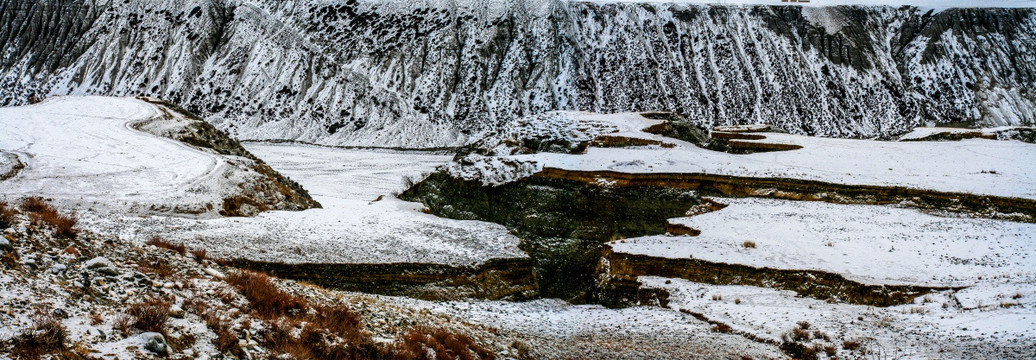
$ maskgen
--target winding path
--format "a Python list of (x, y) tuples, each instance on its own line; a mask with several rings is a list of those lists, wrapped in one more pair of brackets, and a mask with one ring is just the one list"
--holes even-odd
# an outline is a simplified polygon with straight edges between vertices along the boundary
[(218, 199), (211, 195), (220, 190), (221, 170), (227, 161), (218, 155), (201, 151), (174, 140), (135, 130), (132, 126), (139, 122), (162, 118), (163, 113), (157, 106), (132, 98), (90, 97), (56, 97), (36, 105), (0, 108), (0, 151), (16, 154), (25, 167), (15, 176), (0, 183), (0, 196), (10, 199), (28, 196), (41, 196), (80, 206), (131, 205), (161, 206), (203, 202)]

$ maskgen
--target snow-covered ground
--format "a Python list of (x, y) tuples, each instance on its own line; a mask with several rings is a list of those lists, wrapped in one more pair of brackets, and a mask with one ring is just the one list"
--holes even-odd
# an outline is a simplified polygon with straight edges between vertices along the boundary
[[(757, 142), (801, 145), (803, 149), (749, 154), (734, 154), (708, 150), (677, 140), (655, 135), (640, 133), (645, 137), (675, 144), (675, 149), (656, 146), (625, 148), (589, 148), (586, 154), (542, 153), (504, 157), (515, 161), (533, 162), (539, 167), (551, 167), (569, 170), (595, 171), (608, 170), (629, 173), (696, 173), (750, 177), (789, 178), (853, 185), (899, 186), (929, 190), (1036, 199), (1036, 166), (1030, 166), (1031, 159), (1036, 158), (1036, 146), (1016, 141), (997, 141), (982, 139), (971, 139), (954, 142), (901, 142), (824, 138), (775, 133), (755, 133), (767, 137)], [(575, 113), (580, 118), (612, 122), (626, 122), (633, 125), (645, 124), (645, 119), (638, 114), (591, 115)]]
[[(640, 281), (649, 287), (665, 289), (671, 294), (669, 308), (703, 314), (707, 319), (729, 325), (733, 330), (779, 342), (802, 322), (808, 322), (813, 342), (833, 346), (840, 357), (855, 358), (863, 353), (843, 350), (843, 341), (859, 341), (867, 349), (878, 353), (865, 358), (924, 359), (938, 358), (955, 359), (990, 359), (1029, 358), (1036, 347), (1036, 301), (1035, 286), (1029, 283), (941, 292), (917, 298), (913, 304), (883, 308), (861, 305), (834, 303), (798, 296), (794, 292), (747, 286), (724, 286), (693, 283), (685, 280), (641, 276)], [(970, 307), (960, 300), (976, 296), (986, 301), (982, 307)], [(828, 336), (829, 340), (815, 339), (816, 331)]]
[[(717, 199), (730, 205), (722, 210), (668, 221), (701, 230), (700, 236), (650, 236), (630, 239), (609, 245), (617, 252), (671, 258), (693, 258), (717, 263), (741, 264), (758, 268), (807, 269), (841, 274), (850, 279), (870, 284), (907, 284), (933, 286), (971, 286), (990, 279), (1011, 279), (1016, 282), (1034, 282), (1036, 276), (1036, 224), (996, 220), (934, 216), (916, 210), (874, 205), (846, 205), (817, 202), (762, 199)], [(746, 241), (754, 242), (755, 248), (744, 247)]]
[(324, 208), (301, 211), (269, 211), (251, 218), (224, 218), (199, 221), (177, 217), (121, 218), (86, 218), (94, 229), (140, 242), (157, 235), (195, 247), (204, 248), (217, 256), (279, 262), (392, 263), (401, 262), (473, 265), (495, 258), (520, 258), (528, 256), (517, 248), (519, 240), (500, 225), (485, 222), (452, 220), (421, 213), (421, 204), (399, 201), (392, 194), (405, 190), (405, 177), (418, 178), (450, 160), (450, 156), (432, 154), (335, 148), (296, 144), (245, 143), (248, 150), (307, 189)]
[(224, 198), (238, 194), (241, 185), (256, 180), (259, 175), (250, 170), (251, 160), (204, 151), (171, 139), (136, 130), (132, 127), (147, 122), (164, 122), (176, 120), (155, 105), (133, 98), (89, 97), (55, 97), (35, 105), (0, 108), (0, 152), (14, 154), (25, 167), (15, 176), (4, 181), (0, 187), (0, 198), (14, 200), (29, 196), (40, 196), (53, 199), (63, 207), (83, 211), (145, 214), (169, 212), (213, 214)]
[(1025, 8), (1036, 7), (1036, 1), (1028, 0), (989, 0), (971, 1), (949, 0), (815, 0), (808, 2), (783, 2), (779, 0), (580, 0), (580, 2), (615, 3), (619, 2), (636, 3), (663, 3), (717, 5), (783, 5), (817, 7), (852, 5), (877, 6), (912, 6), (930, 9), (999, 7), (1012, 8)]
[(775, 347), (759, 343), (734, 335), (711, 332), (708, 324), (695, 319), (691, 315), (656, 307), (636, 307), (621, 309), (610, 309), (597, 305), (572, 305), (556, 299), (544, 299), (526, 302), (512, 302), (473, 300), (444, 302), (433, 302), (397, 297), (380, 297), (384, 301), (406, 307), (462, 319), (466, 322), (498, 329), (505, 333), (517, 333), (533, 339), (539, 338), (549, 348), (536, 350), (534, 358), (573, 358), (606, 359), (622, 354), (624, 358), (685, 359), (706, 359), (727, 358), (732, 354), (759, 359), (785, 358)]

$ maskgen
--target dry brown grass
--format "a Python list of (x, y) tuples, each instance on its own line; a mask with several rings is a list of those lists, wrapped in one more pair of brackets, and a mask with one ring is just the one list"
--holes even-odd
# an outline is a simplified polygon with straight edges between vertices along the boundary
[(462, 359), (466, 360), (481, 359), (496, 359), (496, 355), (484, 347), (475, 343), (471, 338), (466, 335), (439, 328), (416, 327), (395, 342), (396, 359), (427, 359), (428, 350), (433, 350), (437, 359)]
[(185, 256), (187, 252), (187, 248), (184, 244), (180, 243), (174, 243), (166, 240), (159, 236), (154, 236), (145, 243), (148, 245), (152, 245), (161, 248), (171, 250), (181, 255), (181, 256)]
[(69, 352), (66, 343), (68, 335), (67, 331), (61, 322), (53, 316), (42, 313), (38, 313), (32, 317), (33, 325), (21, 333), (10, 340), (11, 352), (17, 358), (38, 359), (44, 355), (58, 353)]
[(732, 332), (733, 330), (729, 325), (722, 323), (717, 323), (711, 329), (713, 332), (728, 333)]
[(743, 243), (743, 247), (746, 248), (756, 248), (756, 243), (753, 241), (744, 241)]
[(201, 262), (202, 262), (207, 259), (207, 251), (203, 249), (194, 249), (189, 252), (194, 256), (196, 261)]
[(4, 229), (9, 227), (14, 224), (15, 218), (18, 212), (14, 207), (9, 206), (6, 202), (0, 201), (0, 229)]
[(21, 210), (27, 213), (33, 222), (39, 224), (47, 224), (53, 227), (57, 236), (71, 239), (77, 237), (78, 231), (75, 227), (77, 225), (78, 219), (73, 215), (67, 215), (61, 214), (54, 208), (38, 197), (24, 198), (20, 206)]
[(162, 278), (167, 278), (173, 275), (174, 271), (167, 261), (163, 259), (144, 259), (138, 262), (138, 269), (142, 272), (156, 275)]
[(306, 299), (279, 289), (265, 274), (248, 271), (240, 271), (229, 274), (226, 281), (240, 291), (249, 301), (251, 309), (260, 317), (267, 318), (289, 315), (305, 310), (308, 306)]
[(216, 338), (212, 342), (216, 349), (223, 353), (229, 353), (242, 358), (243, 352), (239, 344), (239, 339), (237, 334), (233, 329), (233, 325), (229, 320), (225, 319), (218, 313), (214, 311), (207, 314), (204, 318), (207, 326), (216, 334)]
[[(496, 359), (495, 354), (476, 343), (466, 335), (441, 329), (418, 327), (411, 330), (390, 346), (376, 343), (364, 329), (360, 316), (343, 304), (313, 303), (303, 297), (282, 290), (265, 274), (248, 271), (239, 271), (229, 275), (226, 280), (247, 299), (253, 316), (266, 320), (268, 324), (261, 335), (262, 342), (274, 357), (296, 359), (428, 359), (429, 349), (434, 351), (437, 359)], [(209, 318), (207, 323), (217, 334), (216, 347), (222, 351), (231, 352), (237, 351), (237, 336), (224, 321)]]
[(20, 209), (25, 212), (40, 212), (45, 211), (53, 208), (42, 199), (43, 198), (37, 197), (28, 197), (23, 199), (20, 205)]
[(856, 350), (860, 348), (862, 344), (859, 340), (844, 340), (841, 348), (852, 351)]
[(129, 336), (133, 324), (135, 320), (133, 317), (124, 313), (117, 316), (113, 324), (113, 329), (117, 330), (123, 337)]
[(172, 301), (155, 295), (151, 295), (146, 297), (141, 301), (130, 305), (126, 310), (126, 314), (132, 317), (132, 326), (143, 331), (158, 332), (164, 332), (165, 324), (169, 317)]

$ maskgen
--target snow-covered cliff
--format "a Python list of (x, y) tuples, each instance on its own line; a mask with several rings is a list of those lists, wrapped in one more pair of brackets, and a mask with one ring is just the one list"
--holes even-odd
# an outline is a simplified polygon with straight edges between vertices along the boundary
[(1034, 9), (950, 9), (935, 11), (910, 7), (856, 6), (823, 7), (576, 2), (549, 0), (505, 1), (243, 0), (0, 0), (0, 104), (23, 104), (31, 94), (155, 95), (181, 104), (242, 139), (288, 139), (329, 144), (422, 147), (461, 145), (516, 118), (549, 110), (623, 111), (674, 110), (703, 125), (765, 122), (796, 133), (842, 137), (865, 137), (898, 134), (927, 123), (970, 125), (1032, 124), (1036, 118), (1036, 16)]

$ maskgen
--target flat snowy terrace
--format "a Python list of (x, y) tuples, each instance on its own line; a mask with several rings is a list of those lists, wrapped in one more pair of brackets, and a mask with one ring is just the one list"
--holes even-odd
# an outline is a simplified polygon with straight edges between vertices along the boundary
[(495, 258), (523, 258), (528, 256), (516, 247), (520, 241), (500, 225), (485, 222), (450, 220), (422, 213), (420, 204), (400, 201), (391, 195), (404, 189), (406, 176), (418, 177), (447, 162), (451, 156), (416, 153), (358, 150), (291, 144), (246, 143), (244, 147), (278, 171), (300, 183), (324, 208), (296, 212), (286, 211), (269, 211), (252, 218), (224, 218), (200, 221), (170, 217), (130, 218), (117, 220), (93, 219), (93, 226), (141, 242), (155, 235), (207, 250), (216, 256), (285, 263), (433, 263), (460, 266), (476, 265)]
[[(691, 258), (719, 263), (739, 264), (760, 268), (815, 270), (840, 274), (854, 280), (870, 284), (902, 284), (940, 286), (972, 286), (985, 279), (998, 278), (1032, 281), (1036, 278), (1036, 224), (984, 219), (933, 216), (911, 209), (871, 205), (845, 205), (816, 202), (761, 199), (718, 199), (730, 206), (714, 212), (668, 221), (701, 230), (700, 236), (650, 236), (630, 239), (609, 245), (617, 252), (668, 258)], [(755, 248), (744, 247), (745, 240), (755, 242)]]
[(782, 336), (798, 326), (797, 322), (808, 321), (811, 330), (824, 332), (838, 345), (840, 358), (855, 358), (852, 353), (840, 349), (843, 340), (860, 341), (873, 350), (881, 350), (902, 359), (959, 358), (1024, 358), (1030, 356), (1036, 343), (1036, 313), (1032, 310), (1036, 302), (1036, 284), (990, 284), (958, 291), (946, 291), (917, 298), (914, 303), (884, 308), (861, 305), (832, 303), (807, 297), (798, 297), (794, 292), (747, 286), (711, 285), (658, 277), (640, 277), (640, 281), (648, 287), (666, 289), (670, 295), (668, 307), (702, 314), (710, 320), (727, 324), (737, 331), (745, 332), (761, 338), (781, 341)]
[[(774, 133), (753, 133), (768, 137), (757, 142), (801, 145), (803, 149), (747, 154), (733, 154), (703, 149), (686, 142), (641, 132), (639, 136), (677, 145), (674, 149), (655, 146), (628, 148), (589, 148), (586, 154), (543, 153), (509, 156), (514, 159), (537, 162), (537, 166), (584, 171), (614, 171), (626, 173), (691, 173), (748, 177), (800, 179), (850, 185), (896, 186), (937, 191), (1036, 199), (1036, 166), (1032, 166), (1032, 159), (1036, 159), (1036, 146), (1018, 141), (1000, 141), (981, 139), (940, 142), (900, 142), (823, 138)], [(626, 121), (633, 125), (645, 124), (645, 118), (634, 113), (590, 116), (578, 112), (577, 117), (606, 119), (610, 122)]]
[(147, 211), (150, 206), (161, 205), (198, 207), (205, 203), (220, 202), (226, 189), (244, 180), (231, 178), (239, 175), (226, 157), (201, 151), (176, 141), (136, 130), (130, 127), (136, 123), (158, 118), (162, 115), (156, 106), (133, 98), (89, 97), (55, 97), (35, 105), (0, 108), (0, 152), (15, 155), (25, 166), (17, 175), (2, 182), (0, 196), (14, 200), (25, 196), (41, 196), (82, 209), (114, 208)]

